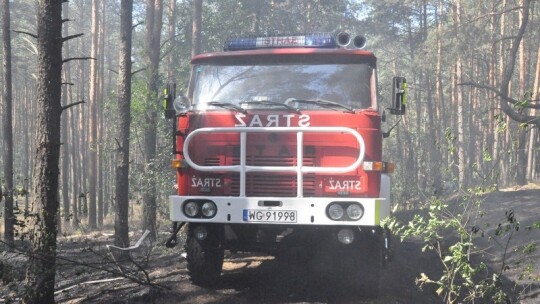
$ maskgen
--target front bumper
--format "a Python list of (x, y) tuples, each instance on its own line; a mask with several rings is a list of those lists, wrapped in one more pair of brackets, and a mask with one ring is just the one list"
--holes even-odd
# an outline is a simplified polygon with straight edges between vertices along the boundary
[[(383, 198), (339, 198), (317, 197), (290, 198), (280, 197), (230, 197), (176, 196), (169, 196), (170, 221), (185, 222), (218, 223), (239, 224), (275, 224), (298, 225), (328, 225), (361, 226), (380, 226), (381, 221), (390, 215), (390, 202)], [(353, 221), (339, 221), (331, 220), (327, 215), (327, 206), (333, 202), (355, 202), (361, 204), (364, 210), (364, 214), (359, 220)], [(214, 202), (217, 207), (217, 212), (215, 216), (211, 218), (191, 218), (186, 216), (183, 212), (183, 204), (189, 200), (209, 200)], [(268, 211), (272, 212), (277, 211), (296, 211), (296, 217), (295, 222), (265, 221), (266, 222), (251, 222), (245, 219), (245, 214), (246, 210)], [(279, 202), (279, 206), (265, 206), (265, 202)]]

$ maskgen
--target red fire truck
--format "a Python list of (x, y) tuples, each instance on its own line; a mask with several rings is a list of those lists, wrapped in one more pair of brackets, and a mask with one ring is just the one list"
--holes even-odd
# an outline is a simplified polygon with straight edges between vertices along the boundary
[(175, 228), (167, 245), (174, 246), (179, 228), (187, 222), (187, 237), (185, 245), (187, 264), (192, 283), (204, 285), (216, 283), (221, 274), (225, 250), (248, 252), (265, 252), (278, 255), (294, 247), (300, 248), (315, 269), (338, 272), (350, 282), (357, 282), (365, 293), (373, 296), (378, 294), (381, 269), (391, 256), (389, 231), (380, 224), (390, 213), (390, 177), (395, 165), (382, 159), (382, 143), (386, 133), (380, 129), (387, 109), (392, 114), (401, 115), (405, 112), (406, 84), (404, 77), (394, 77), (391, 103), (385, 109), (380, 105), (377, 84), (376, 58), (371, 52), (363, 50), (366, 38), (340, 33), (271, 37), (233, 37), (226, 41), (224, 51), (197, 55), (192, 60), (192, 76), (187, 95), (176, 96), (174, 86), (168, 86), (165, 97), (165, 117), (174, 119), (174, 167), (177, 171), (178, 193), (169, 198), (170, 216)]

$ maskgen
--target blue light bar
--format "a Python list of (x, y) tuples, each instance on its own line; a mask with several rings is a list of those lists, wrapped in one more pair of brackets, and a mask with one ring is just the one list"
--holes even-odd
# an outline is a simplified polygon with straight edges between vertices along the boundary
[(265, 48), (279, 48), (298, 47), (321, 48), (335, 48), (339, 47), (334, 36), (330, 34), (311, 34), (307, 35), (287, 36), (252, 37), (233, 37), (226, 40), (224, 49), (227, 51), (242, 50)]

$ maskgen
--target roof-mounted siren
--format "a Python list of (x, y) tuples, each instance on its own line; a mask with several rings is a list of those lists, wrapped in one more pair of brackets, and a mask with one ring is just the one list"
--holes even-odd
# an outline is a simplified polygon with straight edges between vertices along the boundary
[(351, 38), (349, 34), (345, 32), (341, 32), (336, 35), (336, 41), (339, 46), (344, 47), (345, 47), (350, 44), (351, 40)]
[(364, 36), (360, 35), (356, 35), (358, 36), (354, 37), (353, 42), (354, 47), (361, 49), (365, 47), (367, 42), (367, 40)]

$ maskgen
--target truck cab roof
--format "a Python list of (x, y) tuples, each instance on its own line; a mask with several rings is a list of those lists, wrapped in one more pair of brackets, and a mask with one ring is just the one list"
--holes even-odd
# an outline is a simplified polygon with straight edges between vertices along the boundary
[(332, 48), (317, 48), (296, 47), (292, 48), (269, 48), (216, 52), (197, 55), (191, 59), (191, 63), (195, 65), (200, 64), (221, 64), (225, 65), (230, 64), (239, 64), (246, 65), (270, 63), (296, 63), (300, 62), (305, 63), (338, 63), (342, 64), (349, 63), (362, 63), (369, 62), (375, 65), (376, 57), (372, 52), (360, 49)]

